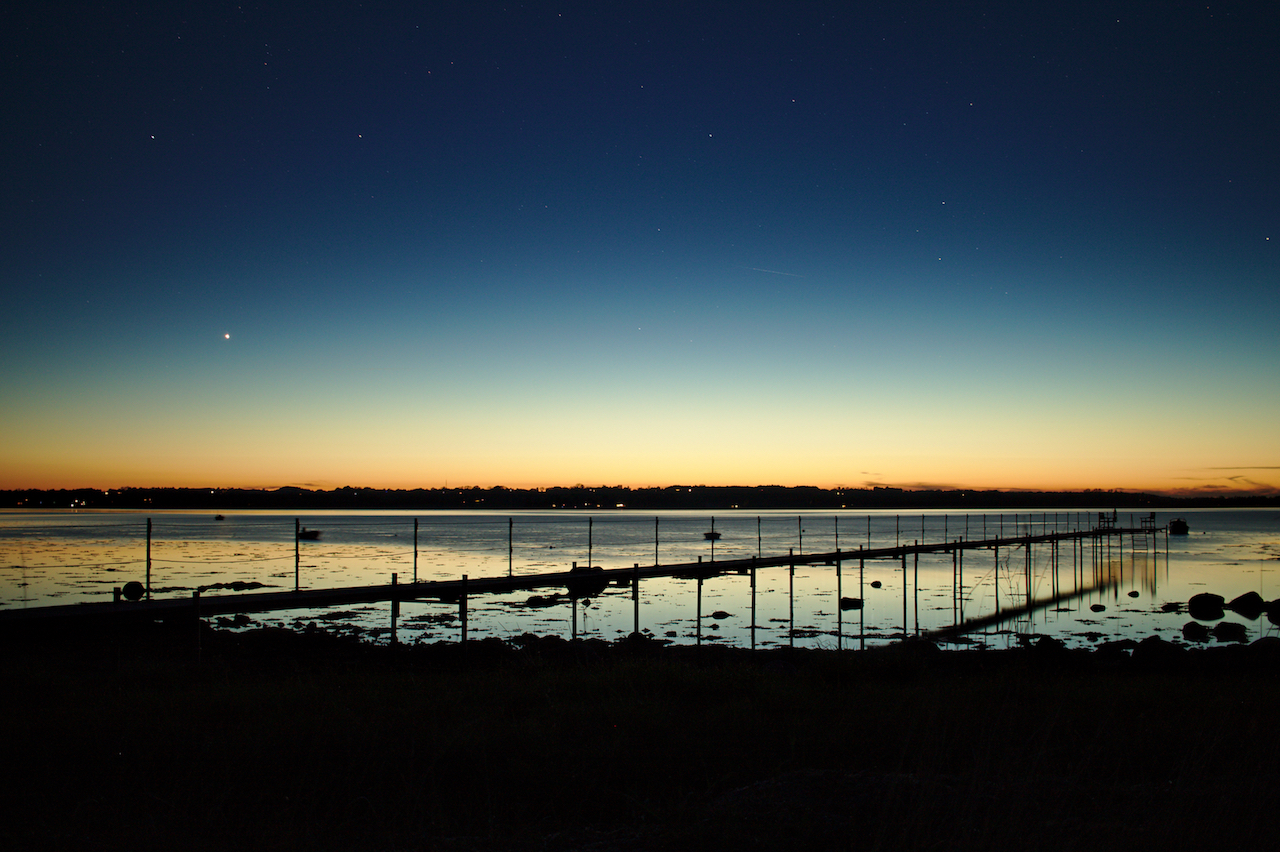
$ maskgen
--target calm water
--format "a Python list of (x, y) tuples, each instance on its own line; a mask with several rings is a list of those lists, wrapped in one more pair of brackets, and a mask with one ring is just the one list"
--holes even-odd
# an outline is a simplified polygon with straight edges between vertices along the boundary
[[(713, 545), (702, 537), (713, 522), (710, 513), (474, 513), (322, 513), (299, 516), (303, 526), (323, 530), (321, 540), (294, 545), (294, 513), (227, 511), (221, 522), (211, 513), (58, 512), (0, 511), (0, 609), (110, 600), (114, 588), (146, 577), (148, 517), (152, 524), (150, 559), (153, 597), (190, 597), (194, 590), (230, 595), (218, 585), (244, 581), (280, 589), (309, 588), (383, 584), (397, 573), (400, 582), (562, 571), (576, 564), (618, 568), (655, 563), (664, 563), (874, 547), (903, 543), (1060, 531), (1091, 526), (1096, 514), (1072, 511), (998, 514), (723, 512), (713, 518), (722, 538)], [(1280, 557), (1280, 512), (1273, 510), (1185, 511), (1191, 535), (1112, 538), (1110, 549), (1061, 543), (1055, 559), (1050, 545), (1008, 549), (965, 552), (962, 565), (948, 553), (909, 558), (905, 573), (899, 560), (871, 561), (824, 565), (759, 570), (755, 590), (756, 646), (857, 647), (884, 644), (910, 634), (984, 616), (1092, 585), (1096, 576), (1119, 582), (1019, 616), (956, 640), (1004, 648), (1028, 634), (1048, 634), (1080, 647), (1115, 638), (1160, 635), (1179, 642), (1187, 614), (1163, 610), (1204, 590), (1230, 599), (1252, 590), (1268, 600), (1280, 597), (1280, 582), (1272, 575)], [(467, 635), (509, 637), (524, 633), (571, 635), (575, 611), (568, 599), (549, 607), (528, 606), (530, 593), (471, 597)], [(701, 589), (701, 641), (750, 646), (753, 592), (749, 576), (733, 574), (705, 580)], [(662, 578), (641, 583), (640, 629), (676, 642), (698, 641), (698, 580)], [(254, 623), (292, 626), (313, 621), (339, 631), (358, 627), (380, 641), (390, 637), (389, 603), (341, 609), (278, 612), (253, 616)], [(611, 587), (598, 597), (577, 603), (577, 635), (613, 639), (633, 630), (631, 589)], [(402, 604), (397, 635), (401, 642), (452, 640), (460, 635), (457, 606), (431, 601)], [(1226, 620), (1244, 623), (1252, 639), (1280, 632), (1265, 616), (1254, 622), (1229, 613)], [(863, 599), (863, 609), (840, 611), (839, 596)], [(1120, 513), (1120, 526), (1139, 526), (1139, 514)], [(1157, 513), (1157, 525), (1174, 515)]]

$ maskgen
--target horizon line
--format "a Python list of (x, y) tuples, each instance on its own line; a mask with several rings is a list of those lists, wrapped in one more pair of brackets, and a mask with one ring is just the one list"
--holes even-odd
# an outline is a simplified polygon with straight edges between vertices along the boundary
[(749, 485), (717, 485), (702, 483), (672, 483), (665, 485), (588, 484), (556, 485), (517, 485), (491, 484), (394, 486), (362, 485), (346, 485), (327, 487), (316, 483), (290, 484), (281, 485), (150, 485), (51, 487), (0, 487), (0, 492), (56, 492), (89, 491), (104, 492), (181, 490), (190, 491), (242, 491), (273, 492), (289, 489), (317, 492), (333, 492), (345, 490), (389, 492), (495, 490), (542, 492), (554, 490), (598, 490), (663, 491), (672, 489), (741, 490), (769, 489), (867, 492), (890, 491), (915, 493), (1080, 494), (1120, 494), (1132, 496), (1144, 495), (1170, 498), (1225, 497), (1257, 497), (1280, 496), (1280, 490), (1273, 488), (1231, 488), (1210, 486), (1195, 488), (1157, 489), (1121, 487), (1089, 488), (973, 487), (929, 484), (891, 485), (881, 483), (851, 486), (787, 485), (768, 483)]

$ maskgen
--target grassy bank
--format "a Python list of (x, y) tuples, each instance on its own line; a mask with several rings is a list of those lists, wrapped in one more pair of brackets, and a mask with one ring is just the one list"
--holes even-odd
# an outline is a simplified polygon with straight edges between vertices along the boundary
[(327, 636), (263, 630), (237, 635), (205, 631), (197, 653), (190, 625), (73, 637), (4, 636), (6, 761), (11, 791), (3, 799), (0, 845), (9, 848), (372, 849), (653, 849), (658, 848), (1003, 849), (1020, 842), (1047, 849), (1214, 845), (1265, 839), (1276, 804), (1278, 656), (1271, 646), (1186, 651), (1153, 644), (1133, 654), (1030, 648), (1014, 652), (939, 652), (922, 644), (861, 653), (660, 647), (650, 643), (569, 643), (554, 639), (398, 648), (375, 647)]

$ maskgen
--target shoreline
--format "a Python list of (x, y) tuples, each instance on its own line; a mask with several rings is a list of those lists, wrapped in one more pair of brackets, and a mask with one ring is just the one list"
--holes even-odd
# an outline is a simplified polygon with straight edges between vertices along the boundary
[(393, 489), (341, 487), (329, 490), (298, 488), (151, 487), (52, 489), (0, 489), (0, 507), (8, 509), (113, 509), (133, 511), (194, 510), (265, 510), (288, 511), (326, 510), (393, 511), (598, 511), (602, 513), (684, 510), (695, 511), (888, 511), (951, 510), (961, 513), (997, 512), (1005, 510), (1177, 511), (1199, 509), (1280, 508), (1280, 495), (1265, 492), (1185, 496), (1125, 490), (1088, 490), (1066, 491), (981, 489), (823, 488), (812, 486), (737, 486), (677, 485), (662, 487), (580, 486), (538, 488), (476, 487)]
[(261, 628), (234, 634), (187, 622), (57, 637), (2, 635), (0, 653), (14, 697), (4, 705), (11, 776), (23, 782), (0, 805), (0, 844), (23, 849), (238, 848), (297, 850), (633, 850), (702, 848), (900, 849), (905, 848), (1003, 849), (1026, 841), (1051, 850), (1255, 842), (1271, 835), (1270, 815), (1280, 800), (1280, 750), (1273, 735), (1274, 708), (1280, 699), (1280, 639), (1186, 650), (1159, 640), (1075, 652), (1044, 641), (1018, 649), (943, 651), (920, 641), (864, 651), (669, 645), (643, 639), (566, 641), (555, 636), (398, 646), (372, 644), (320, 631)]

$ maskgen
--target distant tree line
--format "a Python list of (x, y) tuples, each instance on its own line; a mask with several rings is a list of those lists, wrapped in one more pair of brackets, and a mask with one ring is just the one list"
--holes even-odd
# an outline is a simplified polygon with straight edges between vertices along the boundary
[(349, 486), (331, 490), (314, 490), (295, 487), (272, 489), (181, 488), (145, 488), (0, 491), (0, 508), (166, 509), (346, 509), (429, 510), (452, 509), (533, 510), (577, 509), (602, 510), (766, 510), (953, 509), (959, 512), (1007, 508), (1042, 509), (1148, 509), (1280, 507), (1280, 495), (1256, 495), (1178, 497), (1116, 490), (1048, 491), (950, 490), (911, 490), (887, 487), (826, 489), (806, 486), (725, 486), (683, 485), (643, 488), (577, 485), (569, 487), (518, 489), (499, 486), (393, 490)]

